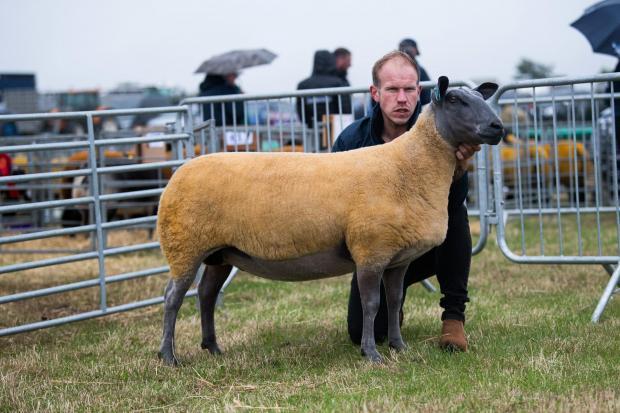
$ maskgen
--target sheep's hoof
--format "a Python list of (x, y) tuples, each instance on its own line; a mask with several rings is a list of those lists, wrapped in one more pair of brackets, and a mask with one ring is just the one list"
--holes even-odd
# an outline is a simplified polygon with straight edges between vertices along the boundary
[(402, 339), (400, 340), (389, 341), (389, 347), (393, 349), (398, 352), (403, 351), (407, 349), (407, 346)]
[(208, 350), (210, 354), (217, 355), (221, 355), (222, 353), (217, 344), (218, 343), (212, 342), (206, 342), (208, 343), (203, 342), (202, 344), (201, 342), (201, 347), (203, 350), (206, 349)]
[(383, 362), (383, 357), (374, 349), (370, 350), (366, 350), (362, 349), (361, 351), (362, 355), (363, 356), (369, 361), (372, 363), (378, 364), (382, 364)]
[(172, 351), (161, 351), (159, 352), (158, 353), (158, 358), (164, 362), (164, 364), (165, 364), (171, 367), (176, 367), (180, 364), (178, 360), (174, 355)]

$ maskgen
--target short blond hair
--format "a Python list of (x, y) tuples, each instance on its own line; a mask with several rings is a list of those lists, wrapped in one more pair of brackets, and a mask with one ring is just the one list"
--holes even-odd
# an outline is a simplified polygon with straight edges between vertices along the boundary
[(372, 69), (372, 79), (374, 87), (380, 87), (380, 82), (378, 73), (383, 66), (389, 61), (397, 58), (401, 58), (411, 65), (415, 70), (418, 77), (418, 84), (420, 75), (419, 68), (417, 64), (408, 54), (398, 50), (395, 50), (388, 53), (375, 62)]

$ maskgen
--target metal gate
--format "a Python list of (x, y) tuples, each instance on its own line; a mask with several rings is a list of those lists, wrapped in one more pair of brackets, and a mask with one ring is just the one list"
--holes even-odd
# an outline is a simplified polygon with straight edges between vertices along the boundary
[(620, 272), (620, 211), (618, 199), (618, 170), (617, 125), (613, 115), (618, 101), (614, 101), (613, 81), (620, 80), (620, 74), (608, 74), (589, 77), (535, 80), (504, 85), (496, 93), (493, 103), (503, 115), (509, 134), (501, 146), (493, 148), (493, 176), (498, 245), (505, 256), (513, 262), (548, 264), (602, 264), (611, 277), (592, 317), (592, 322), (597, 322), (612, 293), (616, 291)]
[[(99, 301), (96, 309), (55, 318), (2, 328), (0, 335), (7, 335), (125, 311), (163, 302), (160, 297), (109, 306), (108, 301), (108, 285), (115, 283), (167, 272), (169, 267), (162, 265), (156, 267), (110, 275), (106, 260), (122, 254), (133, 254), (160, 249), (157, 242), (144, 242), (132, 245), (109, 246), (107, 234), (115, 229), (154, 225), (156, 218), (152, 213), (144, 217), (123, 219), (107, 222), (107, 212), (111, 208), (117, 209), (129, 200), (157, 198), (166, 182), (162, 179), (149, 182), (149, 190), (134, 186), (128, 191), (106, 190), (110, 175), (146, 171), (163, 171), (181, 165), (193, 144), (191, 117), (185, 107), (164, 107), (151, 109), (123, 110), (4, 116), (10, 120), (48, 120), (74, 119), (84, 122), (87, 132), (86, 136), (26, 136), (13, 139), (12, 145), (0, 146), (0, 153), (26, 156), (30, 160), (21, 174), (0, 177), (0, 194), (2, 198), (0, 209), (0, 255), (25, 256), (25, 261), (0, 265), (0, 277), (34, 277), (33, 285), (41, 284), (47, 287), (24, 291), (18, 291), (0, 296), (0, 305), (93, 287), (98, 288)], [(154, 135), (107, 138), (100, 133), (95, 139), (94, 118), (99, 117), (127, 116), (146, 113), (151, 114), (171, 113), (176, 115), (175, 131)], [(138, 163), (126, 156), (119, 164), (106, 148), (147, 145), (157, 143), (169, 143), (172, 149), (170, 158), (154, 162)], [(64, 274), (61, 266), (73, 263), (85, 263), (97, 261), (96, 278), (86, 279), (80, 274)], [(84, 220), (63, 229), (55, 216), (61, 207), (65, 212), (69, 207), (81, 212)], [(33, 240), (46, 240), (59, 239), (61, 248), (26, 249), (18, 247)], [(90, 241), (80, 250), (63, 248), (76, 234), (87, 234)], [(53, 273), (48, 277), (35, 276), (32, 271), (43, 268)], [(61, 194), (67, 189), (79, 190), (81, 186), (81, 195), (65, 197)], [(58, 271), (57, 277), (72, 280), (61, 284), (55, 283), (53, 271)], [(64, 180), (83, 179), (79, 186)], [(63, 159), (59, 162), (42, 162), (43, 159)], [(72, 159), (82, 159), (77, 165), (67, 161)], [(31, 221), (20, 219), (20, 214), (25, 214)], [(11, 192), (17, 194), (17, 199), (11, 199)], [(44, 254), (44, 259), (32, 258)], [(40, 219), (32, 219), (34, 212)]]

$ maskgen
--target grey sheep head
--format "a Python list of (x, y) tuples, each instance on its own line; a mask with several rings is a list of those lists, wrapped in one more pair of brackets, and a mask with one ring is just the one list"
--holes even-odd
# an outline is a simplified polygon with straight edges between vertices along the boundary
[(438, 131), (443, 138), (455, 148), (462, 143), (471, 144), (486, 144), (497, 145), (505, 134), (505, 130), (502, 122), (497, 115), (485, 101), (497, 91), (498, 84), (487, 82), (480, 85), (474, 89), (460, 88), (448, 91), (449, 80), (446, 76), (441, 76), (431, 94), (432, 98), (431, 108), (435, 116), (435, 124)]

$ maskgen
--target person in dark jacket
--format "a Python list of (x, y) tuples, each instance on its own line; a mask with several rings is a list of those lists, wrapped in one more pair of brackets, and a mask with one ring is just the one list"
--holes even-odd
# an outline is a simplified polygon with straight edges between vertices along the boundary
[[(235, 124), (243, 125), (245, 116), (243, 102), (239, 101), (234, 103), (234, 113), (233, 110), (233, 102), (224, 103), (224, 116), (222, 117), (222, 103), (203, 104), (203, 120), (214, 118), (216, 127), (225, 125), (231, 127)], [(242, 90), (235, 83), (237, 76), (236, 72), (224, 75), (212, 74), (207, 74), (204, 80), (199, 87), (199, 96), (217, 96), (224, 95), (243, 94)]]
[[(420, 81), (425, 81), (430, 80), (430, 77), (424, 68), (418, 63), (417, 58), (420, 54), (416, 41), (410, 38), (407, 38), (402, 40), (399, 44), (398, 50), (407, 53), (416, 63), (418, 67), (419, 71), (419, 77)], [(430, 94), (430, 90), (423, 90), (420, 97), (420, 101), (421, 105), (425, 105), (431, 102)]]
[(333, 53), (335, 58), (336, 72), (337, 76), (338, 76), (346, 82), (346, 86), (351, 86), (347, 78), (348, 70), (351, 66), (351, 62), (352, 58), (351, 52), (347, 49), (343, 47), (338, 47), (340, 48), (335, 49)]
[[(446, 349), (466, 351), (467, 341), (464, 330), (465, 304), (469, 301), (467, 289), (470, 266), (472, 244), (466, 207), (464, 203), (468, 193), (467, 162), (480, 146), (462, 145), (456, 151), (457, 169), (449, 194), (448, 212), (449, 216), (447, 236), (443, 244), (431, 250), (411, 263), (406, 272), (403, 289), (403, 303), (406, 296), (406, 289), (411, 285), (436, 274), (443, 296), (439, 304), (444, 310), (442, 316), (442, 333), (439, 344)], [(387, 143), (409, 130), (416, 121), (421, 109), (419, 98), (421, 91), (416, 63), (405, 53), (395, 50), (377, 61), (373, 68), (373, 84), (370, 88), (372, 98), (376, 104), (371, 115), (356, 121), (343, 130), (333, 145), (332, 152), (338, 152)], [(356, 345), (360, 343), (363, 324), (362, 309), (356, 273), (354, 273), (351, 284), (347, 321), (350, 338)], [(375, 339), (379, 342), (384, 340), (387, 335), (388, 315), (384, 288), (381, 284), (380, 308), (375, 319)], [(401, 303), (401, 325), (403, 316)]]
[[(616, 129), (617, 141), (620, 134), (620, 122), (619, 124), (620, 118), (620, 97), (615, 97), (616, 96), (620, 96), (620, 80), (613, 81), (614, 96), (614, 115), (616, 119), (616, 125), (617, 125)], [(613, 72), (620, 73), (620, 55), (617, 62)], [(607, 92), (611, 94), (611, 83), (607, 88)], [(618, 53), (620, 54), (620, 47), (619, 45)], [(620, 148), (616, 147), (620, 150)]]
[[(611, 93), (613, 85), (614, 100), (613, 98), (614, 113), (611, 114), (612, 118), (615, 123), (616, 158), (617, 171), (618, 169), (620, 172), (620, 80), (615, 80), (617, 81), (610, 82), (606, 88), (606, 93)], [(618, 61), (613, 71), (620, 73), (620, 46), (614, 45), (614, 47), (619, 56)], [(607, 176), (613, 171), (604, 170), (602, 175)], [(611, 199), (615, 199), (615, 194), (612, 189), (610, 195)], [(608, 178), (613, 181), (614, 177)]]
[[(314, 128), (316, 122), (321, 122), (323, 117), (329, 109), (329, 114), (351, 113), (351, 106), (350, 97), (346, 96), (342, 96), (339, 103), (338, 95), (324, 96), (311, 96), (297, 99), (297, 110), (300, 120), (305, 120), (306, 125), (310, 128)], [(327, 50), (317, 50), (314, 55), (312, 75), (299, 83), (297, 87), (298, 90), (324, 88), (347, 87), (348, 83), (339, 77), (337, 73), (334, 55)], [(340, 104), (343, 108), (340, 112)]]

